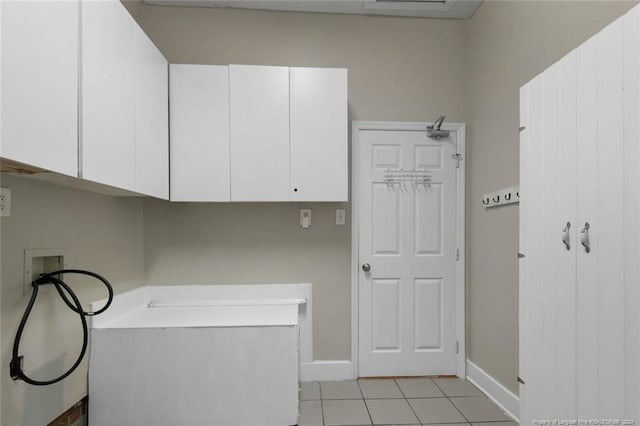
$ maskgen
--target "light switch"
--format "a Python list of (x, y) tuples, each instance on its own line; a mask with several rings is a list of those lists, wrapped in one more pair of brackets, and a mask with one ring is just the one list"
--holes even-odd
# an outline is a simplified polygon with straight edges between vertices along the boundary
[(310, 209), (300, 209), (300, 224), (302, 228), (306, 229), (310, 227), (311, 225), (311, 220), (312, 210)]
[(346, 221), (346, 210), (344, 209), (336, 209), (336, 225), (345, 225)]

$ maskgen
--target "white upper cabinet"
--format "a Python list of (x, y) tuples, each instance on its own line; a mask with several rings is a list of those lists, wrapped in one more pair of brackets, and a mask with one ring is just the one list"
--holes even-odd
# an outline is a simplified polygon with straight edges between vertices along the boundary
[(311, 68), (290, 68), (290, 153), (291, 187), (290, 196), (292, 201), (347, 201), (348, 197), (347, 106), (347, 69)]
[(167, 63), (162, 55), (139, 27), (119, 0), (97, 2), (87, 1), (82, 3), (82, 105), (81, 177), (88, 180), (148, 195), (164, 198), (168, 198), (168, 114)]
[(136, 192), (164, 199), (169, 199), (169, 167), (168, 122), (169, 118), (168, 91), (168, 65), (166, 60), (141, 28), (135, 27), (135, 69), (137, 73), (135, 77), (136, 97), (135, 107), (136, 137), (136, 175), (135, 188)]
[(135, 61), (134, 36), (135, 22), (119, 1), (85, 1), (82, 6), (82, 104), (81, 177), (88, 180), (128, 190), (134, 191), (136, 174), (135, 143), (135, 89), (132, 65)]
[(231, 149), (231, 197), (233, 201), (289, 201), (289, 67), (230, 65), (230, 127)]
[(171, 201), (230, 201), (229, 113), (229, 70), (227, 66), (170, 64), (170, 122), (171, 136), (170, 153), (171, 175)]
[(78, 85), (79, 1), (59, 2), (10, 2), (2, 1), (0, 5), (2, 9), (1, 27), (2, 77), (1, 156), (7, 159), (74, 177), (78, 175), (78, 125), (77, 121)]

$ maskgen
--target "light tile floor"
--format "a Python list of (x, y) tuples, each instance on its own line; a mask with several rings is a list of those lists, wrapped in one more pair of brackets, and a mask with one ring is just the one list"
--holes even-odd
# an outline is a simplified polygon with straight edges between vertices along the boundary
[(473, 385), (465, 380), (453, 378), (411, 378), (391, 379), (366, 379), (330, 382), (309, 382), (301, 384), (299, 426), (393, 425), (466, 426), (516, 426), (516, 422), (498, 407)]

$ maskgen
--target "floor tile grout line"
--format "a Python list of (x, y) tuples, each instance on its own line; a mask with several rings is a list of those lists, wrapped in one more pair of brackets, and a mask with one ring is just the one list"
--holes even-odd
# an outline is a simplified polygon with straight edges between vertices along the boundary
[(396, 378), (393, 379), (393, 380), (403, 396), (408, 406), (409, 406), (415, 417), (419, 422), (422, 426), (423, 422), (417, 414), (406, 395), (405, 394), (398, 382)]
[(467, 423), (471, 424), (471, 422), (462, 412), (455, 404), (451, 399), (447, 393), (441, 388), (435, 380), (432, 380), (436, 386), (445, 396), (454, 407), (467, 422)]
[[(480, 396), (476, 395), (472, 395), (456, 396), (452, 395), (451, 397), (439, 386), (435, 380), (433, 380), (434, 384), (438, 387), (450, 402), (462, 416), (466, 419), (469, 424), (473, 424), (464, 414), (450, 398), (474, 398), (483, 397), (488, 399), (484, 393)], [(498, 422), (505, 422), (510, 420), (501, 420), (497, 421), (490, 421), (491, 423)], [(466, 379), (463, 380), (468, 383)], [(478, 423), (484, 423), (482, 422), (475, 422)]]
[[(403, 398), (366, 398), (359, 380), (355, 379), (360, 395), (360, 399), (335, 399), (332, 401), (354, 401), (361, 400), (364, 402), (371, 425), (375, 425), (367, 401), (370, 400), (400, 400), (402, 399), (406, 401), (418, 422), (423, 425), (431, 426), (430, 424), (422, 422), (410, 402), (410, 398), (405, 393), (399, 384), (397, 378), (390, 377), (391, 381), (396, 385)], [(449, 426), (458, 426), (465, 425), (472, 426), (473, 424), (457, 406), (452, 399), (459, 398), (478, 398), (484, 395), (447, 395), (441, 386), (432, 378), (428, 378), (442, 394), (442, 396), (436, 397), (417, 397), (413, 399), (441, 399), (446, 398), (462, 417), (465, 422), (450, 423)], [(325, 399), (322, 390), (321, 384), (318, 380), (322, 421), (322, 425), (326, 426), (326, 421), (324, 415), (324, 403)], [(486, 423), (507, 423), (514, 420), (510, 419), (505, 419), (501, 420), (493, 420)]]
[(369, 417), (371, 426), (372, 425), (374, 425), (373, 419), (369, 409), (368, 405), (364, 396), (364, 394), (360, 385), (360, 382), (358, 378), (356, 378), (356, 383), (361, 394), (363, 402), (364, 402), (365, 408)]

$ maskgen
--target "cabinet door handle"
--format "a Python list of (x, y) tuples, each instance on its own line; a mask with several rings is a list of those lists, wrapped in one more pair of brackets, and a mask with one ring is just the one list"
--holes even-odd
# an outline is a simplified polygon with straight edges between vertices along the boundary
[(562, 241), (569, 252), (570, 249), (570, 233), (569, 235), (571, 225), (568, 221), (565, 227), (562, 231)]
[(580, 232), (582, 234), (581, 239), (581, 243), (582, 245), (585, 249), (586, 253), (590, 253), (590, 247), (589, 234), (590, 224), (586, 221), (584, 227)]

